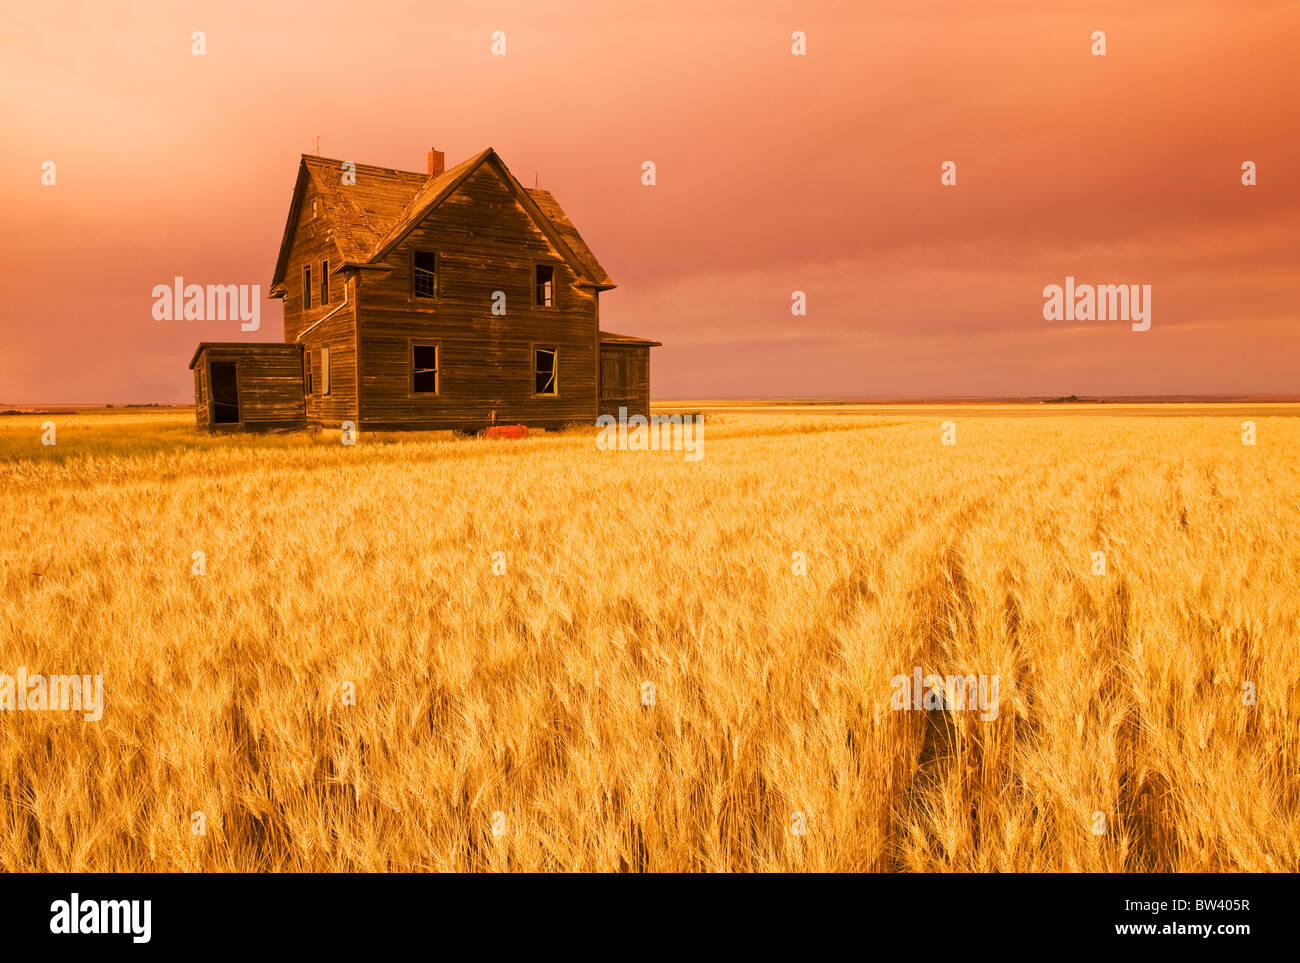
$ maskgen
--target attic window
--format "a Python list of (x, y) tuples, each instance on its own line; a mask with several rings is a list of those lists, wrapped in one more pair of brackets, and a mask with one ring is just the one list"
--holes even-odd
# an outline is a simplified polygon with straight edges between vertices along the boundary
[(535, 269), (535, 306), (550, 307), (554, 305), (554, 277), (555, 269), (553, 265), (547, 264), (536, 264)]
[(310, 265), (304, 265), (303, 270), (303, 311), (311, 309), (312, 289), (312, 278)]
[(438, 350), (437, 345), (428, 345), (414, 344), (412, 348), (412, 393), (437, 394), (439, 389)]
[(319, 303), (324, 306), (329, 304), (329, 264), (328, 260), (321, 260), (320, 294)]
[(534, 362), (535, 394), (553, 396), (558, 395), (557, 370), (557, 350), (549, 348), (534, 348)]
[(412, 251), (412, 296), (416, 298), (433, 299), (437, 298), (437, 258), (433, 252), (419, 251)]

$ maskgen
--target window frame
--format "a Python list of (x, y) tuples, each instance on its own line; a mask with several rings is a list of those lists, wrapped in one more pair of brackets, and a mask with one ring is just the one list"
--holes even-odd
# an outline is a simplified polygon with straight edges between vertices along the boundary
[(314, 393), (314, 386), (312, 372), (311, 349), (304, 349), (302, 354), (303, 372), (303, 389), (304, 397), (311, 397)]
[[(408, 396), (414, 399), (427, 398), (436, 398), (441, 396), (442, 368), (441, 342), (418, 338), (408, 338)], [(416, 347), (433, 348), (435, 352), (435, 388), (433, 392), (415, 390), (415, 351)]]
[(319, 296), (319, 302), (320, 306), (326, 306), (330, 303), (329, 286), (329, 262), (327, 258), (321, 260), (321, 274)]
[(330, 347), (322, 345), (320, 349), (321, 359), (321, 386), (320, 397), (327, 397), (331, 395), (330, 356)]
[[(531, 349), (530, 386), (532, 398), (544, 398), (548, 399), (560, 397), (559, 370), (559, 345), (547, 343), (531, 343)], [(538, 351), (548, 351), (552, 353), (554, 359), (553, 378), (554, 392), (540, 393), (536, 389)]]
[[(417, 304), (426, 303), (436, 303), (440, 300), (441, 290), (441, 256), (438, 251), (412, 247), (409, 254), (409, 268), (410, 280), (408, 294), (408, 300)], [(416, 254), (433, 256), (433, 295), (416, 294)]]
[(303, 264), (303, 296), (302, 309), (304, 313), (311, 310), (312, 306), (312, 271), (310, 262)]
[[(559, 297), (560, 261), (544, 258), (532, 260), (530, 279), (530, 301), (533, 308), (538, 310), (549, 311), (556, 310), (559, 305)], [(539, 267), (550, 267), (552, 272), (551, 283), (551, 305), (541, 304), (538, 297), (538, 289), (537, 272)]]

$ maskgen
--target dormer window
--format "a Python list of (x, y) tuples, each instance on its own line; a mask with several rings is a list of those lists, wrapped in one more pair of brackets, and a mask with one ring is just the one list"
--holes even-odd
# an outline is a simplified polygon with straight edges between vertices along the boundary
[(436, 299), (438, 290), (437, 265), (436, 253), (424, 251), (412, 251), (412, 297), (422, 299)]
[(554, 307), (554, 300), (555, 270), (554, 265), (546, 264), (537, 264), (534, 268), (535, 273), (534, 282), (535, 299), (534, 304), (539, 307)]

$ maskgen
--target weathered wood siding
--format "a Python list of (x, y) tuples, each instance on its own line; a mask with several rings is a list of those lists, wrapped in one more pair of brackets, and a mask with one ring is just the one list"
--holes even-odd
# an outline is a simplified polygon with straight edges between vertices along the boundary
[(208, 429), (209, 410), (204, 373), (206, 369), (206, 360), (204, 356), (205, 352), (200, 352), (199, 362), (194, 366), (195, 390), (195, 404), (196, 424), (197, 430), (204, 430)]
[(600, 413), (618, 417), (620, 407), (626, 407), (628, 416), (638, 414), (649, 417), (649, 346), (606, 342), (601, 344)]
[[(384, 258), (385, 271), (363, 271), (356, 294), (360, 313), (360, 427), (369, 430), (483, 428), (494, 410), (497, 423), (522, 423), (545, 428), (592, 420), (596, 414), (597, 296), (575, 286), (576, 275), (524, 209), (494, 166), (485, 163)], [(411, 392), (411, 344), (436, 344), (439, 349), (439, 393), (432, 396)], [(431, 251), (438, 255), (438, 299), (430, 302), (411, 297), (411, 251)], [(539, 397), (534, 394), (533, 346), (558, 349), (558, 397)], [(533, 306), (534, 264), (539, 261), (555, 265), (555, 306), (548, 308)], [(506, 315), (491, 313), (495, 291), (506, 294)]]
[[(236, 347), (208, 347), (201, 351), (195, 364), (196, 424), (201, 429), (216, 431), (264, 431), (300, 428), (305, 424), (303, 397), (301, 351), (294, 345), (250, 344)], [(209, 365), (214, 362), (232, 362), (236, 364), (240, 423), (215, 424), (210, 421), (210, 390)]]
[[(332, 269), (338, 267), (340, 254), (332, 239), (329, 222), (323, 211), (314, 185), (308, 181), (297, 215), (283, 282), (287, 293), (283, 299), (284, 329), (284, 342), (293, 344), (301, 331), (333, 310), (343, 299), (343, 279), (341, 275), (333, 275), (330, 280), (330, 303), (324, 306), (320, 305), (320, 261), (328, 259)], [(309, 263), (312, 269), (311, 307), (304, 309), (303, 267)]]
[[(309, 181), (298, 210), (284, 276), (284, 338), (287, 343), (301, 343), (307, 351), (313, 374), (313, 393), (305, 398), (306, 419), (310, 425), (339, 429), (343, 421), (357, 421), (357, 382), (355, 338), (355, 303), (344, 304), (350, 294), (346, 277), (333, 271), (339, 266), (341, 255), (332, 238), (330, 226), (314, 184)], [(329, 347), (331, 374), (329, 395), (323, 394), (321, 347)], [(329, 262), (329, 302), (321, 304), (320, 291), (322, 260)], [(304, 295), (303, 266), (310, 266), (312, 273), (310, 308)]]
[[(321, 316), (331, 315), (301, 336), (301, 342), (312, 368), (312, 393), (305, 398), (307, 422), (313, 426), (339, 429), (344, 421), (358, 422), (357, 368), (358, 362), (355, 332), (356, 320), (355, 281), (348, 281), (348, 304), (342, 305), (343, 290), (340, 286), (340, 301), (332, 304)], [(322, 365), (322, 349), (329, 347), (330, 378), (329, 393), (325, 395)]]

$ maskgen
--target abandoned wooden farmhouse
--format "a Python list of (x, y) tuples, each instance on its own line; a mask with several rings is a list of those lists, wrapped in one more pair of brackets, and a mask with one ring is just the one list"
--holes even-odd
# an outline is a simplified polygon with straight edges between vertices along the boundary
[(354, 424), (358, 430), (482, 429), (492, 422), (550, 428), (593, 420), (602, 413), (648, 414), (649, 349), (659, 342), (599, 330), (599, 295), (615, 286), (554, 197), (545, 190), (523, 188), (491, 148), (447, 170), (440, 151), (430, 151), (426, 174), (303, 155), (269, 293), (284, 300), (284, 343), (201, 342), (192, 359), (197, 424), (201, 429), (264, 431)]

